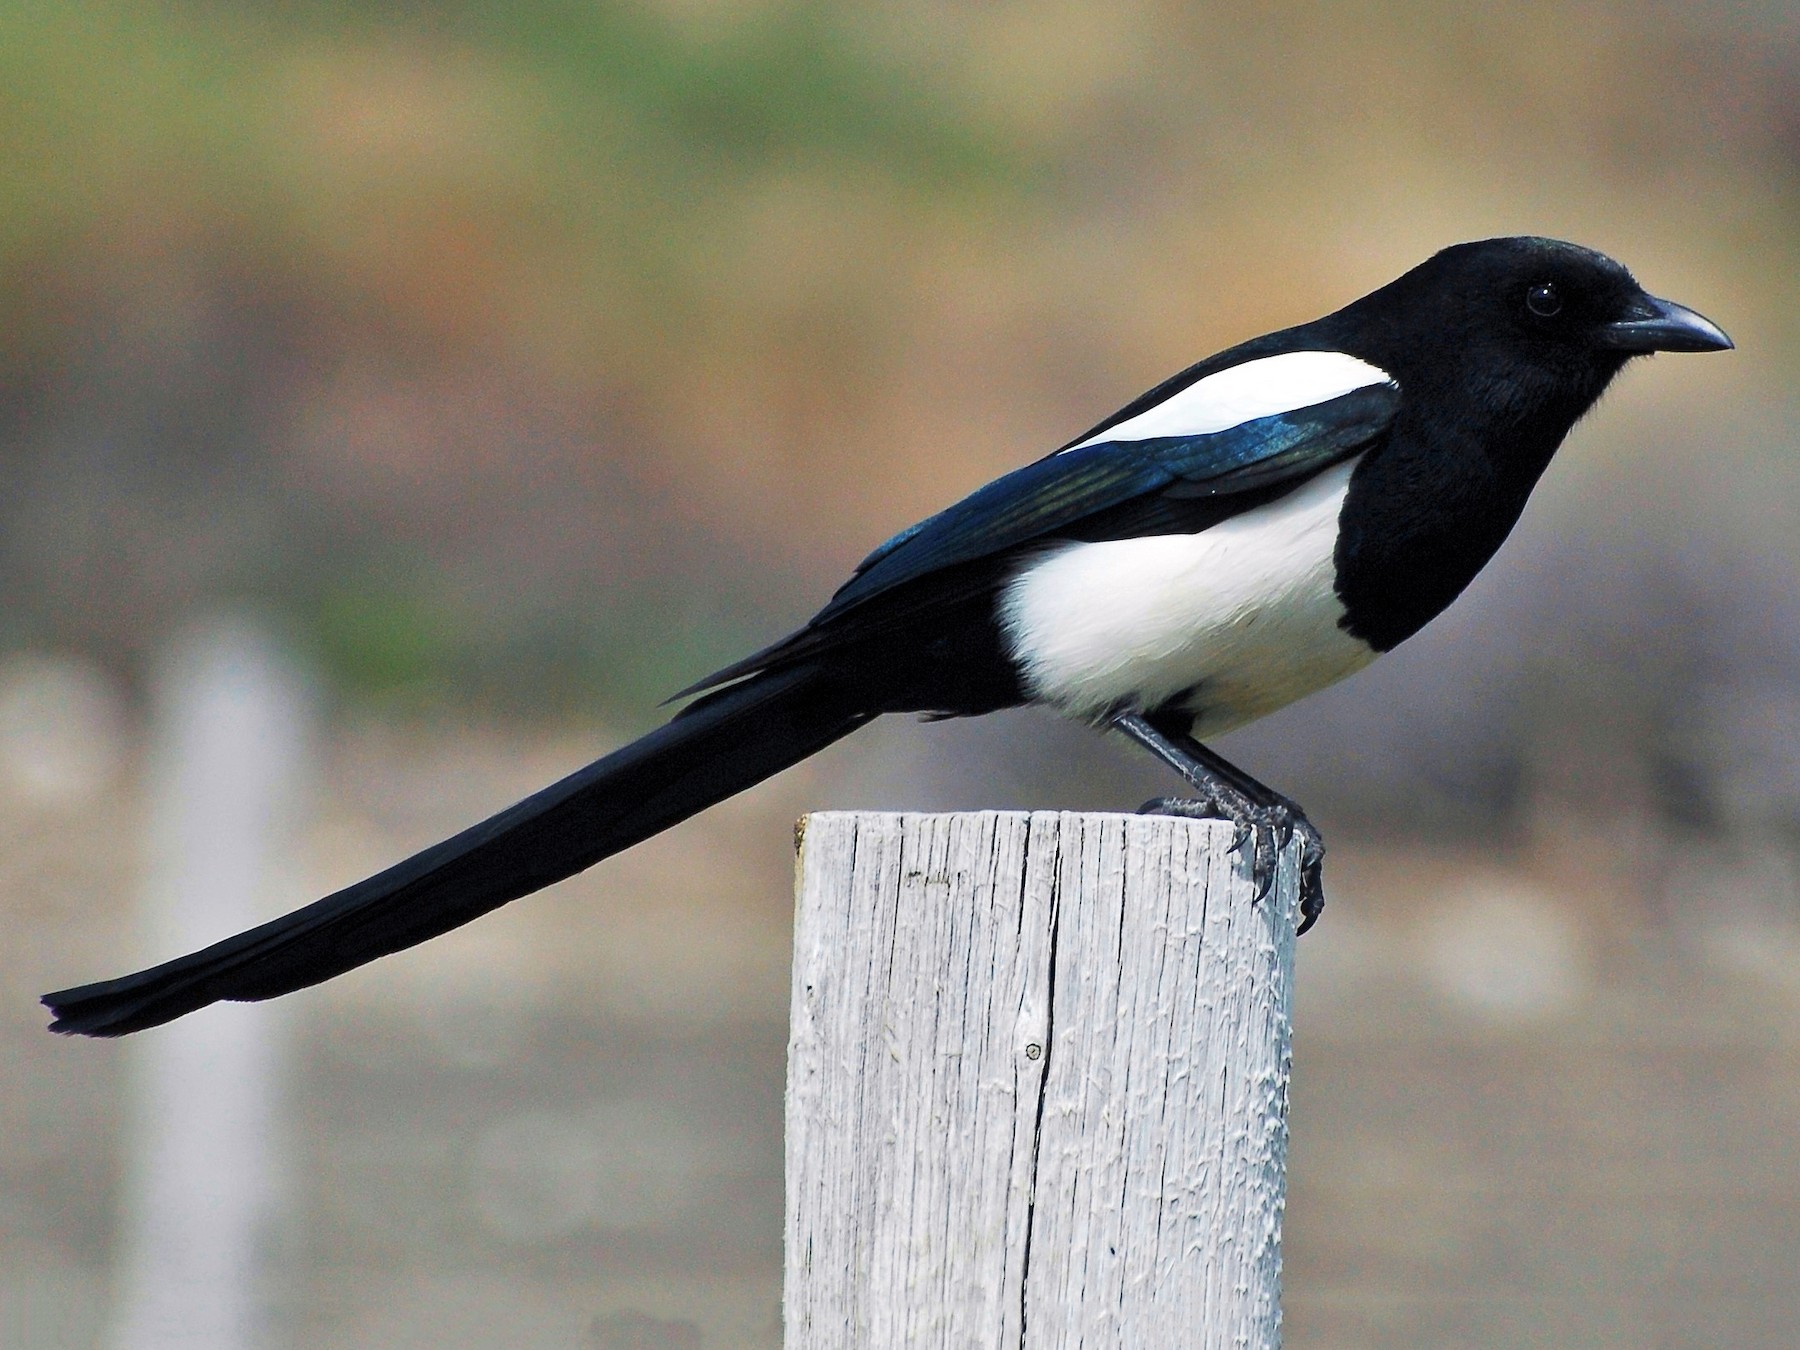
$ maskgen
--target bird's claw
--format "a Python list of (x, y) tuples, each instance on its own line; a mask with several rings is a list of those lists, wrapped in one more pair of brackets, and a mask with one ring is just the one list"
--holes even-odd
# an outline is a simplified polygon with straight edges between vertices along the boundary
[(1301, 836), (1299, 895), (1300, 921), (1296, 930), (1297, 935), (1306, 933), (1317, 921), (1325, 906), (1325, 898), (1322, 885), (1322, 865), (1325, 852), (1324, 842), (1316, 828), (1302, 816), (1297, 823), (1296, 830)]
[(1304, 935), (1316, 922), (1325, 907), (1325, 899), (1322, 887), (1322, 853), (1308, 861), (1303, 853), (1299, 901), (1301, 919), (1296, 929), (1296, 935)]
[(1322, 868), (1325, 846), (1321, 835), (1295, 803), (1283, 797), (1266, 806), (1237, 795), (1213, 788), (1194, 798), (1156, 798), (1139, 807), (1139, 813), (1229, 821), (1235, 828), (1235, 836), (1228, 852), (1239, 855), (1254, 840), (1250, 869), (1256, 888), (1252, 903), (1260, 903), (1271, 891), (1275, 880), (1277, 856), (1297, 837), (1300, 841), (1299, 922), (1296, 933), (1305, 933), (1315, 924), (1324, 907)]

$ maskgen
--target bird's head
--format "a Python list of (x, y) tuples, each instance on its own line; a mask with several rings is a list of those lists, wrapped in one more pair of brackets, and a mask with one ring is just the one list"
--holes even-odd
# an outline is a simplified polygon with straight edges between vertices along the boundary
[(1734, 344), (1718, 326), (1690, 309), (1647, 293), (1623, 265), (1596, 251), (1549, 238), (1511, 236), (1451, 246), (1335, 316), (1366, 350), (1366, 356), (1397, 376), (1403, 388), (1457, 389), (1500, 417), (1548, 418), (1571, 423), (1585, 411), (1630, 358), (1657, 352), (1698, 352), (1730, 349)]

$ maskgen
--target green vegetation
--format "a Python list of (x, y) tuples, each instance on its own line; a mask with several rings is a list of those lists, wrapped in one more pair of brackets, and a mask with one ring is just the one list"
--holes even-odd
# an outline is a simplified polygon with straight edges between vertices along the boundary
[[(1535, 229), (1605, 246), (1729, 323), (1748, 371), (1800, 349), (1792, 96), (1800, 52), (1776, 12), (1551, 0), (1481, 11), (1369, 0), (1272, 9), (1109, 0), (266, 0), (0, 0), (0, 561), (11, 640), (94, 646), (128, 662), (190, 609), (243, 595), (304, 625), (346, 689), (595, 689), (633, 709), (799, 617), (870, 544), (972, 485), (1042, 450), (1192, 356), (1359, 293), (1449, 239)], [(1587, 455), (1646, 454), (1600, 433)]]
[[(857, 39), (841, 8), (813, 4), (753, 10), (714, 34), (629, 4), (536, 2), (410, 4), (140, 5), (114, 0), (0, 4), (0, 253), (0, 270), (31, 270), (80, 247), (139, 248), (198, 234), (299, 270), (333, 291), (371, 290), (380, 304), (408, 300), (381, 284), (401, 257), (426, 291), (469, 286), (468, 270), (488, 273), (491, 288), (529, 287), (521, 273), (549, 270), (592, 307), (582, 321), (612, 327), (601, 346), (631, 345), (644, 323), (696, 307), (691, 291), (722, 225), (751, 207), (769, 175), (864, 176), (902, 196), (985, 190), (1022, 181), (1024, 160), (942, 83), (926, 82)], [(539, 298), (557, 309), (570, 303), (567, 293)], [(536, 320), (526, 288), (522, 327)]]

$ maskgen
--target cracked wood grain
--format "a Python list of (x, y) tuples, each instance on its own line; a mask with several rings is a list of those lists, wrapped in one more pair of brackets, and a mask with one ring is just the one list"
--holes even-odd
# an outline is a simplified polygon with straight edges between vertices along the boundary
[(986, 812), (945, 815), (817, 812), (805, 821), (800, 852), (787, 1105), (785, 1327), (787, 1350), (928, 1346), (1073, 1347), (1276, 1347), (1279, 1343), (1280, 1222), (1284, 1196), (1296, 864), (1284, 852), (1273, 893), (1259, 905), (1228, 825), (1158, 816)]

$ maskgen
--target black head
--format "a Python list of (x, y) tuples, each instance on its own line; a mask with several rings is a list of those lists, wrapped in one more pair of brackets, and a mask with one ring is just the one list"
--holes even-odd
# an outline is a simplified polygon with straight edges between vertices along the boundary
[(1658, 351), (1715, 351), (1734, 345), (1718, 327), (1691, 310), (1646, 294), (1624, 266), (1598, 252), (1548, 238), (1514, 236), (1454, 245), (1327, 320), (1343, 347), (1391, 371), (1404, 389), (1473, 398), (1483, 412), (1503, 420), (1551, 418), (1572, 425), (1631, 357)]
[(1695, 313), (1649, 296), (1620, 264), (1591, 250), (1544, 238), (1502, 238), (1453, 246), (1302, 334), (1381, 366), (1399, 381), (1401, 404), (1388, 436), (1358, 461), (1340, 518), (1335, 564), (1347, 629), (1383, 651), (1417, 631), (1455, 598), (1501, 545), (1564, 437), (1630, 358), (1650, 352), (1719, 350), (1732, 346), (1722, 331)]

